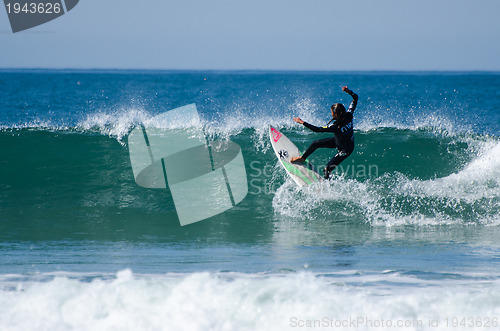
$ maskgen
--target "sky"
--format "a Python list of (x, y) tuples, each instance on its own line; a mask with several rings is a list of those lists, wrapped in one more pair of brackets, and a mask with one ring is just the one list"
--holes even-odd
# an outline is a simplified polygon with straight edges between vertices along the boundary
[(73, 10), (50, 22), (22, 32), (12, 33), (5, 8), (0, 8), (0, 68), (62, 68), (212, 70), (330, 70), (353, 71), (379, 70), (430, 71), (500, 71), (500, 0), (250, 0), (146, 0), (138, 1), (116, 0), (81, 0)]

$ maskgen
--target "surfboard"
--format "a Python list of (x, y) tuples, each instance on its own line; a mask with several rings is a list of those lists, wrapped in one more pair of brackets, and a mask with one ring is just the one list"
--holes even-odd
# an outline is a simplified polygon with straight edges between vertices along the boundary
[(321, 181), (322, 177), (316, 170), (314, 166), (307, 160), (300, 163), (291, 163), (290, 160), (293, 157), (297, 157), (301, 156), (299, 149), (281, 132), (272, 126), (270, 124), (269, 131), (271, 144), (278, 159), (286, 171), (297, 184), (302, 187)]

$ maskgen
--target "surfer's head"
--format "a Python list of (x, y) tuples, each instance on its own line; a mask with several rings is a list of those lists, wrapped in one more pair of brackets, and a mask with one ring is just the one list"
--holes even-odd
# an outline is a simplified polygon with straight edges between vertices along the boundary
[(331, 106), (331, 110), (332, 116), (335, 120), (337, 118), (341, 118), (345, 115), (346, 111), (344, 106), (340, 103), (336, 103)]

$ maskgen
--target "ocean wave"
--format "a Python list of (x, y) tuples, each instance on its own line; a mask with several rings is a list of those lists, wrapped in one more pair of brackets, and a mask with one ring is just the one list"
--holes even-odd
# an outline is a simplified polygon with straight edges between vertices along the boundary
[(491, 319), (499, 314), (500, 283), (496, 277), (475, 275), (471, 277), (456, 275), (450, 278), (443, 275), (435, 275), (429, 280), (391, 270), (374, 273), (347, 271), (323, 275), (305, 272), (294, 274), (254, 274), (201, 272), (190, 274), (144, 275), (135, 274), (128, 270), (122, 270), (115, 275), (100, 277), (84, 275), (56, 275), (44, 281), (1, 281), (0, 305), (2, 312), (0, 323), (1, 329), (100, 330), (114, 329), (127, 330), (150, 329), (189, 330), (288, 330), (310, 323), (319, 323), (323, 327), (363, 330), (373, 329), (373, 324), (388, 323), (411, 330), (436, 329), (429, 322), (438, 318), (442, 324), (445, 318), (471, 316)]
[[(334, 180), (306, 190), (300, 190), (288, 180), (286, 173), (279, 168), (275, 169), (271, 178), (257, 179), (256, 183), (268, 182), (276, 187), (272, 201), (271, 211), (287, 217), (309, 219), (347, 219), (370, 224), (374, 226), (468, 224), (500, 225), (500, 142), (497, 137), (477, 134), (443, 121), (427, 117), (428, 121), (416, 122), (411, 126), (401, 123), (380, 123), (372, 127), (369, 119), (361, 124), (357, 134), (358, 147), (352, 156), (342, 164)], [(128, 132), (136, 125), (143, 123), (166, 129), (182, 129), (188, 126), (199, 126), (204, 129), (208, 140), (230, 139), (241, 145), (247, 166), (255, 160), (263, 167), (276, 162), (269, 142), (268, 122), (279, 122), (285, 133), (302, 148), (308, 145), (314, 136), (286, 117), (263, 117), (253, 121), (250, 115), (240, 121), (243, 114), (236, 112), (220, 121), (208, 120), (202, 115), (199, 122), (187, 123), (182, 119), (167, 123), (158, 122), (153, 115), (140, 107), (116, 112), (101, 112), (90, 114), (74, 126), (54, 126), (50, 123), (38, 121), (1, 128), (3, 133), (33, 131), (55, 131), (55, 136), (37, 135), (33, 137), (52, 155), (53, 151), (67, 151), (68, 142), (78, 147), (79, 153), (85, 161), (95, 159), (94, 146), (113, 152), (101, 166), (88, 166), (96, 177), (106, 168), (121, 173), (129, 171), (125, 149)], [(101, 135), (117, 140), (122, 146), (113, 147), (113, 142), (97, 139), (89, 145), (85, 137), (73, 136), (71, 142), (55, 138), (59, 132)], [(360, 164), (367, 167), (375, 165), (380, 172), (358, 176), (355, 171)], [(9, 138), (10, 149), (16, 150), (16, 139)], [(329, 159), (319, 152), (311, 157), (323, 160)], [(72, 160), (76, 156), (72, 154), (61, 155), (61, 159)], [(18, 159), (12, 159), (8, 170), (12, 172)], [(302, 100), (304, 110), (311, 107), (307, 100)], [(256, 199), (261, 203), (268, 200), (268, 195)], [(429, 155), (429, 149), (438, 154)], [(36, 162), (43, 164), (43, 158)], [(117, 189), (112, 185), (107, 189)], [(86, 188), (88, 183), (81, 183)]]

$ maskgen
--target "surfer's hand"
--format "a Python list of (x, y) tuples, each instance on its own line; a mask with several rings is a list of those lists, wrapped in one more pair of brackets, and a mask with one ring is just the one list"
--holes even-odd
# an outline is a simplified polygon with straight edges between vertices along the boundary
[(298, 123), (301, 124), (305, 123), (304, 122), (301, 118), (297, 117), (293, 117), (293, 120)]
[(349, 90), (347, 86), (343, 86), (345, 87), (342, 87), (342, 91), (346, 92), (350, 91)]

